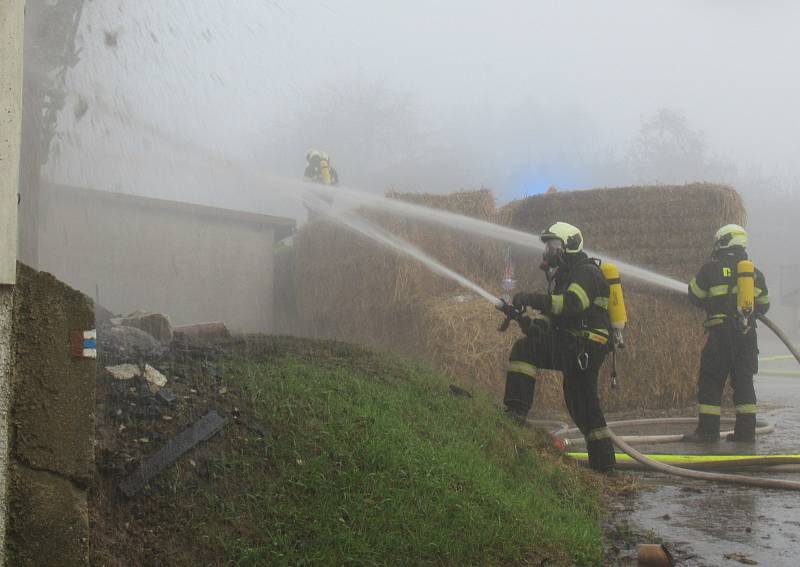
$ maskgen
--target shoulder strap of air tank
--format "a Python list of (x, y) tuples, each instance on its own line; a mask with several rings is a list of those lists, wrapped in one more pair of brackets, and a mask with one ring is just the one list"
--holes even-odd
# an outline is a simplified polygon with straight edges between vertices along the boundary
[(575, 264), (575, 266), (578, 266), (583, 264), (590, 263), (594, 265), (595, 267), (600, 268), (602, 262), (601, 260), (597, 258), (588, 257), (583, 259), (582, 259)]

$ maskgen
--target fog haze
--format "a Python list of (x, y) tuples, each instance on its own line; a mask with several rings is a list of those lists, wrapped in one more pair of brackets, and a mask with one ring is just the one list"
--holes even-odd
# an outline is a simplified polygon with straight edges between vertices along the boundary
[[(799, 4), (792, 2), (697, 1), (669, 2), (378, 2), (347, 0), (334, 2), (149, 0), (86, 2), (79, 32), (80, 59), (67, 78), (69, 112), (61, 113), (59, 153), (48, 164), (47, 175), (56, 182), (303, 217), (302, 207), (283, 198), (278, 178), (302, 176), (306, 149), (316, 146), (328, 152), (344, 183), (377, 193), (390, 189), (441, 192), (490, 186), (501, 202), (543, 191), (552, 185), (565, 189), (650, 183), (679, 183), (703, 180), (729, 182), (743, 194), (749, 207), (753, 246), (768, 269), (800, 261), (772, 244), (792, 223), (791, 211), (800, 210), (800, 109), (800, 76), (797, 72)], [(681, 139), (652, 163), (640, 149), (647, 129), (666, 117), (668, 129), (655, 131), (656, 138), (682, 131)]]

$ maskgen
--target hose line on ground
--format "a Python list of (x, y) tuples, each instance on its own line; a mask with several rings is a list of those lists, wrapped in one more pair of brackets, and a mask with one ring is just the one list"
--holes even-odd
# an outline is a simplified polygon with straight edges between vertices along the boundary
[(632, 458), (640, 463), (660, 472), (682, 477), (765, 488), (771, 488), (789, 490), (800, 490), (800, 482), (784, 480), (753, 477), (686, 469), (654, 461), (631, 446), (615, 434), (609, 430), (613, 443)]
[[(800, 490), (800, 481), (795, 481), (737, 475), (684, 468), (653, 460), (629, 445), (624, 438), (616, 435), (609, 426), (610, 438), (615, 445), (633, 459), (648, 468), (660, 472), (686, 478), (765, 488), (788, 490)], [(788, 337), (777, 325), (764, 315), (756, 316), (780, 339), (800, 364), (800, 351), (793, 345)], [(574, 433), (575, 429), (567, 429), (557, 422), (551, 422), (528, 420), (531, 425), (545, 426), (552, 431), (555, 436), (564, 436), (569, 433)], [(656, 436), (642, 436), (630, 437), (629, 440), (636, 442), (669, 442), (681, 440), (682, 436), (672, 435), (658, 435)], [(638, 425), (657, 422), (683, 422), (686, 418), (665, 419), (652, 419), (630, 420), (626, 422), (617, 422), (618, 425)], [(773, 424), (762, 424), (758, 433), (771, 432), (774, 428)], [(777, 465), (773, 470), (781, 466), (792, 471), (796, 470), (797, 464)], [(575, 445), (580, 443), (580, 439), (570, 439), (566, 442)], [(613, 421), (608, 426), (615, 425)]]
[[(611, 439), (615, 445), (636, 461), (655, 470), (680, 477), (759, 487), (792, 490), (800, 490), (800, 482), (776, 479), (771, 479), (728, 474), (686, 469), (655, 461), (638, 451), (609, 429)], [(782, 341), (800, 364), (800, 352), (791, 342), (786, 334), (774, 323), (764, 315), (758, 315), (759, 319)]]
[(770, 319), (764, 315), (760, 314), (756, 316), (781, 340), (797, 361), (800, 364), (800, 352), (795, 345), (793, 345), (787, 335)]
[[(671, 418), (649, 418), (615, 421), (607, 422), (608, 427), (626, 427), (648, 425), (677, 425), (694, 425), (698, 419), (694, 417), (673, 417)], [(662, 434), (658, 435), (618, 435), (621, 439), (629, 443), (651, 444), (674, 443), (683, 441), (684, 434)], [(570, 428), (557, 433), (564, 438), (568, 447), (576, 447), (585, 446), (586, 442), (584, 437), (582, 437), (578, 428)], [(773, 423), (758, 421), (755, 432), (758, 435), (774, 432), (775, 428)], [(734, 425), (735, 418), (722, 417), (720, 423)], [(733, 433), (733, 430), (720, 431), (720, 437), (725, 438), (728, 434)], [(576, 437), (565, 438), (572, 435)]]
[(791, 360), (795, 357), (791, 355), (775, 355), (773, 356), (759, 357), (758, 360), (759, 363), (766, 362), (780, 361), (787, 360)]

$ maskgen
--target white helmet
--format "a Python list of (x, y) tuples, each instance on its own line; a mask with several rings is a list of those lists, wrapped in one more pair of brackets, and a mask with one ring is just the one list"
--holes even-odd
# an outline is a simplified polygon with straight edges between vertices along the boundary
[(715, 233), (714, 240), (714, 250), (720, 250), (738, 246), (745, 248), (748, 242), (747, 232), (742, 226), (735, 224), (729, 224), (722, 227)]
[(543, 243), (556, 239), (560, 240), (564, 247), (564, 251), (569, 254), (577, 253), (583, 250), (583, 240), (581, 232), (578, 228), (570, 224), (563, 222), (556, 222), (541, 233), (540, 238)]

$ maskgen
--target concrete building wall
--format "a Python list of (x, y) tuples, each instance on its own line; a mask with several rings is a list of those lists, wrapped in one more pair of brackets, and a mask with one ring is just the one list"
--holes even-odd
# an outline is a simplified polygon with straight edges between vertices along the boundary
[(270, 332), (273, 327), (273, 245), (276, 230), (281, 235), (290, 232), (293, 220), (160, 200), (60, 186), (42, 187), (38, 227), (38, 268), (49, 272), (93, 298), (101, 305), (115, 312), (124, 314), (138, 309), (167, 313), (176, 325), (223, 320), (233, 331)]
[(16, 269), (17, 227), (17, 206), (19, 182), (21, 125), (22, 60), (23, 24), (24, 0), (4, 0), (0, 5), (0, 284), (14, 284)]

